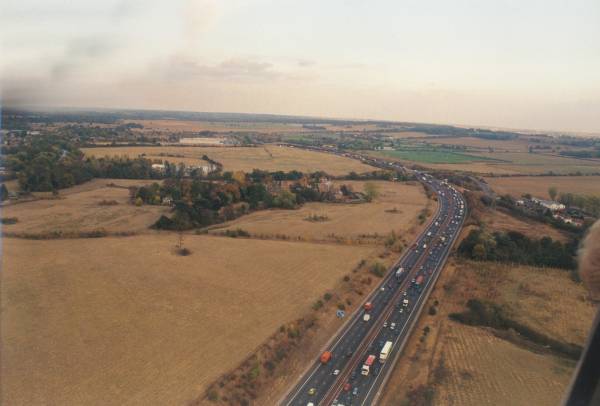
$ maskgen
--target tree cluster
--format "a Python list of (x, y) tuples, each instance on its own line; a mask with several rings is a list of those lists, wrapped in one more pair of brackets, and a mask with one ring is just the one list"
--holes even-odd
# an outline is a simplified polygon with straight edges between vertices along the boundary
[(585, 195), (569, 193), (559, 193), (558, 201), (568, 207), (577, 207), (589, 213), (595, 217), (600, 217), (600, 197), (591, 195)]
[(458, 247), (458, 253), (467, 258), (478, 260), (492, 261), (559, 268), (571, 270), (576, 268), (575, 256), (577, 247), (576, 242), (564, 244), (547, 236), (540, 239), (532, 239), (516, 231), (490, 233), (481, 229), (471, 231)]
[[(293, 209), (308, 201), (325, 201), (331, 197), (328, 193), (319, 191), (315, 183), (308, 182), (314, 175), (304, 175), (298, 171), (269, 173), (255, 170), (248, 174), (241, 172), (232, 173), (228, 172), (224, 173), (223, 180), (207, 180), (195, 178), (190, 179), (176, 178), (166, 179), (160, 186), (158, 183), (131, 189), (131, 200), (137, 204), (150, 204), (155, 205), (168, 203), (174, 206), (172, 216), (162, 216), (155, 225), (156, 228), (174, 230), (189, 229), (206, 226), (234, 219), (252, 210), (272, 208)], [(282, 186), (273, 178), (284, 179), (297, 179), (286, 188)]]

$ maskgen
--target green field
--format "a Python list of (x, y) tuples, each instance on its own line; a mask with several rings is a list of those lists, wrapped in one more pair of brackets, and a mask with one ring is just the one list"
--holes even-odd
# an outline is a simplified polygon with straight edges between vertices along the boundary
[(494, 159), (484, 157), (480, 157), (452, 151), (442, 150), (414, 149), (409, 150), (380, 151), (381, 154), (388, 157), (425, 163), (442, 163), (457, 164), (478, 161), (494, 161)]

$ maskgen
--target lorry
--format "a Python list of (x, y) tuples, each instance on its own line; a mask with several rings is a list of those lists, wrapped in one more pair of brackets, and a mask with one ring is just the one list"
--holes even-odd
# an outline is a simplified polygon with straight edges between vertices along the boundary
[(396, 278), (400, 278), (400, 277), (404, 271), (404, 268), (402, 267), (400, 267), (396, 272), (395, 274)]
[(331, 358), (332, 357), (332, 353), (330, 351), (326, 351), (321, 355), (320, 360), (320, 362), (323, 364), (327, 364)]
[(393, 343), (390, 341), (386, 341), (380, 353), (380, 355), (379, 359), (381, 363), (384, 363), (387, 359), (391, 350)]
[(361, 372), (362, 375), (367, 376), (369, 375), (370, 369), (374, 362), (376, 358), (376, 356), (374, 355), (369, 355), (366, 360), (362, 367)]

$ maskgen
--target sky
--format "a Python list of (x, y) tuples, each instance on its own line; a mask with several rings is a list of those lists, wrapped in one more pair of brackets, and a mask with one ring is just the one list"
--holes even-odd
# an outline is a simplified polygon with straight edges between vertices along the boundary
[(173, 0), (165, 1), (143, 0), (1, 0), (0, 5), (0, 97), (3, 106), (89, 107), (284, 114), (453, 124), (563, 131), (600, 132), (600, 0), (438, 0)]

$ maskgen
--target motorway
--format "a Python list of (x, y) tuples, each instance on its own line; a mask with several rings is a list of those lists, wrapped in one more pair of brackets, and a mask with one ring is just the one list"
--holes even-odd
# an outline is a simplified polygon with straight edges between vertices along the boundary
[[(314, 354), (315, 361), (280, 403), (286, 406), (375, 405), (398, 357), (402, 350), (444, 265), (453, 244), (459, 233), (466, 214), (466, 206), (462, 195), (449, 185), (426, 174), (415, 171), (417, 178), (435, 192), (438, 198), (437, 212), (414, 243), (390, 269), (376, 289), (330, 341), (324, 350), (332, 352), (331, 359), (323, 365), (319, 359), (320, 354)], [(367, 376), (360, 373), (361, 369), (369, 354), (377, 357)], [(385, 362), (380, 361), (380, 353), (387, 340), (392, 342), (392, 348)], [(368, 301), (373, 307), (368, 311), (363, 307)], [(362, 320), (366, 312), (371, 316), (368, 321)], [(422, 278), (421, 284), (416, 283)], [(403, 303), (408, 298), (408, 304)]]

